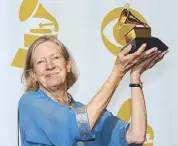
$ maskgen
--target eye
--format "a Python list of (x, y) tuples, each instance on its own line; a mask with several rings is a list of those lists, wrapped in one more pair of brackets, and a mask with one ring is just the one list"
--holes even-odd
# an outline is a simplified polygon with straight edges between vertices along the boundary
[(44, 60), (41, 60), (37, 61), (37, 64), (41, 64), (45, 62)]
[(55, 59), (59, 59), (61, 57), (57, 56), (55, 57), (53, 58)]
[(54, 60), (59, 59), (62, 57), (58, 55), (54, 56), (53, 59), (56, 59)]

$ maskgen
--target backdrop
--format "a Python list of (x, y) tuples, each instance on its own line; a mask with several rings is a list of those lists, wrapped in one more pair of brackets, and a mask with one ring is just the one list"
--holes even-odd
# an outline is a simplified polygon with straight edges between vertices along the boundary
[[(117, 27), (118, 18), (121, 12), (122, 7), (129, 1), (132, 13), (140, 19), (147, 22), (151, 26), (152, 36), (158, 37), (169, 46), (170, 51), (163, 61), (159, 63), (156, 67), (146, 72), (143, 76), (145, 98), (148, 112), (148, 119), (147, 140), (144, 146), (178, 146), (177, 135), (178, 125), (177, 127), (178, 119), (177, 113), (178, 109), (178, 103), (177, 86), (178, 80), (176, 74), (177, 73), (178, 61), (177, 38), (178, 40), (177, 25), (178, 21), (176, 17), (178, 1), (174, 0), (165, 1), (159, 0), (134, 0), (130, 1), (118, 0), (89, 0), (23, 0), (5, 0), (1, 1), (0, 12), (1, 16), (0, 23), (0, 38), (1, 42), (0, 57), (1, 69), (0, 67), (1, 82), (0, 87), (1, 93), (0, 112), (1, 116), (0, 125), (1, 132), (0, 133), (1, 145), (8, 146), (17, 146), (17, 136), (18, 132), (17, 127), (17, 113), (18, 101), (24, 92), (24, 88), (21, 79), (26, 52), (31, 43), (40, 36), (46, 34), (57, 36), (69, 49), (73, 56), (78, 66), (80, 74), (79, 81), (69, 90), (75, 99), (87, 104), (88, 102), (95, 94), (110, 74), (117, 54), (125, 43), (122, 38), (124, 33)], [(129, 74), (127, 74), (122, 81), (114, 95), (112, 100), (107, 109), (113, 112), (113, 114), (128, 122), (130, 119), (130, 90), (128, 86), (129, 82)]]

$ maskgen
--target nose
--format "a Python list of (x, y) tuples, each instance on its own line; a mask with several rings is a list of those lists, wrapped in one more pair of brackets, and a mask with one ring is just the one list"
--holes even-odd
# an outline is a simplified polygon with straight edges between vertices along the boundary
[(46, 65), (46, 70), (52, 70), (56, 67), (55, 66), (51, 60), (47, 60)]

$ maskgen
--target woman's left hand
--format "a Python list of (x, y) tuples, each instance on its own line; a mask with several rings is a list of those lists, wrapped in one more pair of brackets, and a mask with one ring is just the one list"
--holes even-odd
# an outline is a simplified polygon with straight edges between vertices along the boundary
[[(136, 64), (131, 70), (131, 74), (135, 74), (135, 73), (140, 75), (147, 70), (153, 67), (153, 66), (164, 58), (164, 55), (168, 53), (168, 51), (164, 51), (162, 52), (160, 51), (153, 52), (152, 49), (149, 50), (142, 54), (141, 59), (141, 61)], [(149, 53), (152, 51), (153, 53)]]

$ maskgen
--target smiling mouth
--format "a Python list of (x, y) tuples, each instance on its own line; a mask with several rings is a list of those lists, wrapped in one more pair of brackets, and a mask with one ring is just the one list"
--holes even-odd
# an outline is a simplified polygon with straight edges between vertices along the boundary
[(58, 72), (54, 72), (56, 73), (50, 73), (46, 75), (46, 77), (57, 76), (58, 74)]

